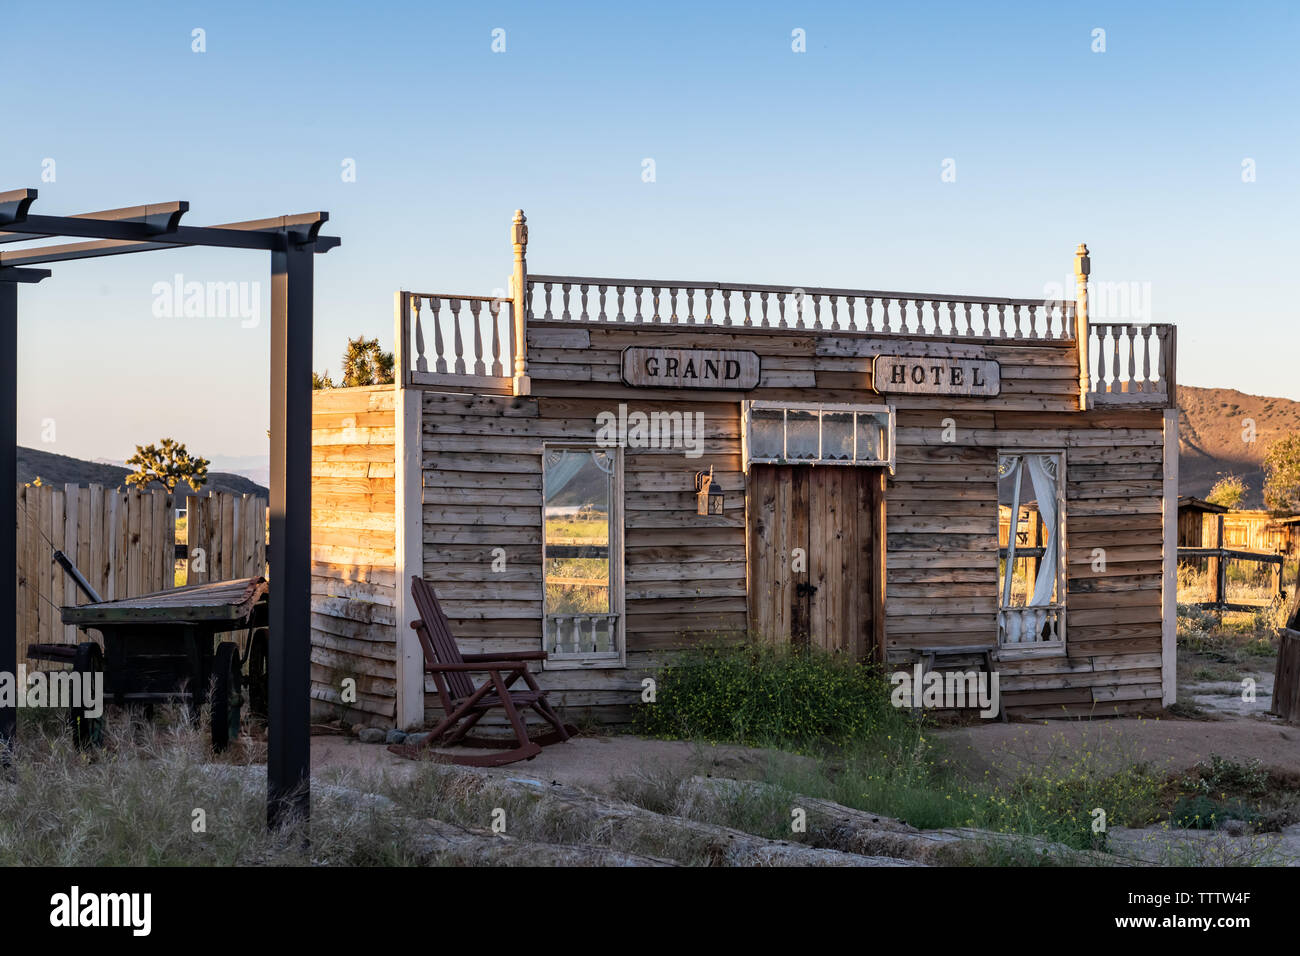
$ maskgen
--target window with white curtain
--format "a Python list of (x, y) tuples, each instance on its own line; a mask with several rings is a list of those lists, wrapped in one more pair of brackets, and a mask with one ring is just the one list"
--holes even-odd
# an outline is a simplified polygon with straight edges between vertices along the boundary
[(998, 454), (999, 566), (999, 645), (1005, 649), (1048, 649), (1064, 647), (1066, 598), (1066, 555), (1064, 543), (1065, 503), (1065, 456), (1063, 451), (1017, 451)]
[(866, 466), (887, 466), (892, 473), (895, 461), (894, 441), (896, 421), (891, 406), (763, 401), (745, 402), (742, 426), (745, 469), (752, 463)]

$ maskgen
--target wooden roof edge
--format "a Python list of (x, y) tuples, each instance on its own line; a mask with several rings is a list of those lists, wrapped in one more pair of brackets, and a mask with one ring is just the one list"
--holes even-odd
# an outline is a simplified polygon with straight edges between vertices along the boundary
[(1218, 505), (1197, 497), (1188, 495), (1180, 495), (1178, 498), (1178, 508), (1190, 507), (1214, 513), (1227, 513), (1230, 509), (1225, 506)]

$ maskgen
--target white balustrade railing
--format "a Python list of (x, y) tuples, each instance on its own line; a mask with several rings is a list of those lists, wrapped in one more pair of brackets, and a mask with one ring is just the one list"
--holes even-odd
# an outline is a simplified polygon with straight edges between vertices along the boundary
[(589, 659), (595, 656), (618, 657), (620, 652), (618, 642), (618, 614), (596, 613), (592, 614), (548, 614), (544, 620), (544, 647), (549, 657), (559, 659), (574, 657)]
[(514, 331), (511, 300), (493, 297), (402, 292), (400, 334), (404, 347), (401, 353), (407, 357), (403, 371), (407, 384), (447, 384), (449, 379), (458, 383), (508, 389), (514, 354)]
[(1164, 404), (1173, 402), (1174, 360), (1176, 353), (1176, 328), (1171, 324), (1091, 323), (1089, 327), (1090, 394), (1096, 403)]
[(988, 339), (1071, 340), (1074, 336), (1074, 302), (1065, 300), (1021, 299), (844, 289), (722, 283), (681, 282), (529, 274), (527, 282), (526, 314), (529, 321), (564, 321), (621, 324), (663, 324), (774, 329), (805, 329)]
[(1037, 606), (1004, 607), (999, 610), (999, 642), (1001, 646), (1023, 647), (1037, 644), (1058, 643), (1064, 639), (1063, 625), (1065, 607), (1061, 603)]
[[(614, 279), (567, 276), (528, 275), (522, 299), (527, 321), (622, 325), (656, 325), (742, 329), (785, 329), (1054, 344), (1075, 344), (1075, 303), (1067, 300), (1033, 300), (838, 289)], [(495, 297), (401, 292), (400, 332), (403, 384), (467, 386), (510, 394), (512, 374), (518, 375), (524, 363), (515, 320), (515, 300)], [(1121, 404), (1173, 405), (1175, 398), (1176, 327), (1167, 324), (1093, 323), (1086, 327), (1087, 374), (1090, 402), (1100, 405)]]

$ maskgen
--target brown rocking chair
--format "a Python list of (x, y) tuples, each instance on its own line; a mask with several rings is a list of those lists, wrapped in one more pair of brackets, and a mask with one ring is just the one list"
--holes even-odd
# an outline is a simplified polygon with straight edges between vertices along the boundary
[[(547, 659), (545, 650), (462, 655), (432, 587), (419, 576), (411, 576), (411, 591), (420, 620), (412, 622), (422, 645), (426, 670), (433, 675), (445, 717), (419, 745), (395, 744), (388, 747), (391, 752), (412, 759), (422, 758), (471, 766), (498, 766), (536, 757), (545, 745), (564, 741), (577, 732), (575, 727), (562, 723), (528, 669), (528, 661)], [(469, 732), (487, 712), (495, 708), (504, 709), (514, 732), (514, 739), (468, 736)], [(443, 746), (462, 745), (485, 748), (508, 748), (506, 753), (483, 755), (448, 755), (424, 749), (436, 744)], [(520, 709), (530, 707), (555, 728), (553, 732), (530, 739)], [(473, 672), (486, 672), (489, 678), (476, 689), (469, 675)], [(522, 677), (528, 689), (510, 689)]]

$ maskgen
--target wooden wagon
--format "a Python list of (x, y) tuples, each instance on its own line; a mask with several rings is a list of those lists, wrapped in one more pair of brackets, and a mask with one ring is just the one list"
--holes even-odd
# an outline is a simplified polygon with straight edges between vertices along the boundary
[[(214, 750), (223, 750), (238, 732), (245, 702), (253, 713), (266, 714), (268, 633), (267, 622), (268, 583), (262, 576), (164, 590), (126, 599), (62, 607), (62, 621), (86, 631), (98, 631), (103, 637), (103, 645), (91, 640), (75, 644), (34, 644), (28, 649), (28, 659), (67, 663), (79, 674), (103, 672), (105, 701), (120, 705), (184, 701), (194, 704), (195, 714), (203, 703), (211, 703), (211, 734)], [(75, 709), (71, 716), (78, 745), (96, 743), (102, 732), (102, 717), (91, 718), (84, 707)], [(216, 641), (217, 635), (244, 632), (244, 648), (235, 640)]]

